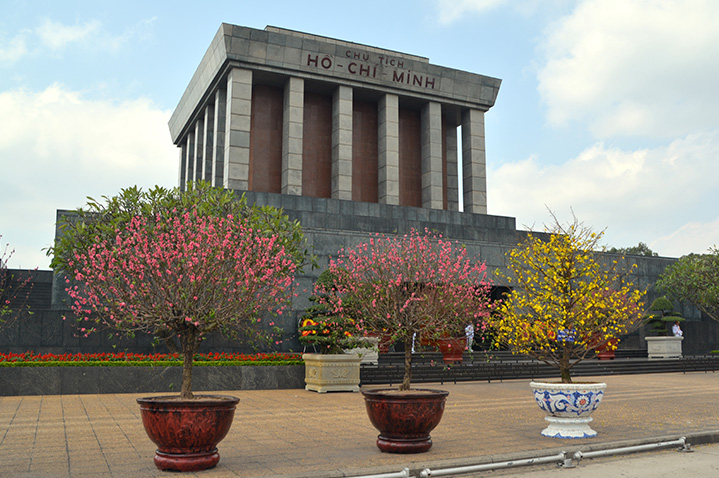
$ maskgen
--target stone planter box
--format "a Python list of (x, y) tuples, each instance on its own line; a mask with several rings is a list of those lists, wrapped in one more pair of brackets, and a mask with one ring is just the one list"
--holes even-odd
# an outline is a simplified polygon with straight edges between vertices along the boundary
[[(0, 367), (0, 396), (116, 393), (160, 393), (179, 394), (181, 384), (182, 370), (179, 366), (162, 367), (126, 366), (70, 366), (68, 367)], [(277, 366), (194, 366), (193, 371), (193, 391), (219, 391), (273, 389), (304, 389), (304, 365), (279, 365)]]
[(667, 336), (665, 337), (646, 337), (648, 349), (648, 358), (652, 359), (682, 358), (682, 345), (683, 337)]
[(360, 381), (360, 365), (361, 357), (355, 354), (323, 354), (305, 353), (302, 357), (305, 362), (305, 389), (322, 393), (333, 391), (343, 391), (358, 392)]

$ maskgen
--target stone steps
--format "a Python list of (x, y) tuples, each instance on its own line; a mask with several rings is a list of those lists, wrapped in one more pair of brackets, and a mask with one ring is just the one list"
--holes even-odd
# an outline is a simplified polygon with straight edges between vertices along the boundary
[[(433, 353), (413, 354), (413, 383), (447, 382), (454, 383), (465, 381), (497, 381), (518, 379), (558, 378), (558, 369), (527, 357), (515, 356), (505, 352), (487, 354), (483, 353), (466, 354), (462, 363), (449, 366), (442, 363), (441, 354)], [(621, 353), (617, 358), (610, 360), (589, 359), (575, 365), (572, 370), (572, 377), (681, 372), (714, 372), (719, 369), (719, 357), (710, 355), (700, 356), (689, 356), (678, 359), (649, 360), (646, 356), (639, 358), (622, 358)], [(379, 384), (395, 385), (402, 381), (404, 369), (403, 353), (380, 354), (378, 364), (361, 364), (360, 376), (362, 385)]]

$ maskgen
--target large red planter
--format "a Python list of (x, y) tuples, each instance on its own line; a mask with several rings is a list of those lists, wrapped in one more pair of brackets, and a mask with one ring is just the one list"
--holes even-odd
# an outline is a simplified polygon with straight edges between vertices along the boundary
[[(607, 341), (603, 341), (600, 345), (596, 347), (595, 351), (598, 359), (601, 360), (610, 360), (615, 359), (615, 350), (619, 340), (618, 338), (614, 338)], [(597, 342), (601, 341), (601, 337), (596, 334), (595, 339)]]
[(154, 460), (155, 465), (162, 470), (187, 471), (196, 471), (214, 467), (219, 461), (220, 457), (216, 445), (228, 434), (239, 398), (228, 396), (206, 395), (196, 395), (194, 399), (182, 399), (178, 397), (168, 396), (141, 398), (136, 400), (140, 405), (142, 421), (149, 438), (158, 446)]
[(463, 362), (463, 355), (467, 342), (466, 336), (459, 338), (444, 338), (436, 339), (436, 343), (443, 356), (443, 362), (447, 364), (451, 364), (455, 362)]
[(380, 433), (377, 439), (377, 446), (382, 452), (397, 453), (419, 453), (428, 451), (432, 445), (430, 432), (440, 423), (449, 391), (420, 389), (415, 389), (405, 392), (400, 392), (394, 389), (379, 389), (377, 390), (362, 390), (369, 418), (374, 427), (378, 429)]

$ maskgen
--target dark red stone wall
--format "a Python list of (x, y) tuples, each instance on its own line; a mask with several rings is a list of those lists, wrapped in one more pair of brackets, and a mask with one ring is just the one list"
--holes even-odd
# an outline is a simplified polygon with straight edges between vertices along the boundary
[(376, 103), (355, 101), (353, 103), (352, 169), (352, 200), (378, 203), (378, 114)]
[(274, 87), (261, 85), (253, 85), (252, 101), (250, 143), (249, 191), (281, 193), (282, 147), (283, 99), (283, 89)]
[(421, 119), (419, 111), (400, 108), (399, 117), (399, 188), (399, 205), (421, 207), (422, 203), (421, 164)]
[(327, 198), (331, 197), (331, 165), (332, 143), (332, 97), (306, 91), (304, 101), (303, 149), (303, 162), (302, 166), (303, 174), (302, 185), (302, 196), (322, 197)]

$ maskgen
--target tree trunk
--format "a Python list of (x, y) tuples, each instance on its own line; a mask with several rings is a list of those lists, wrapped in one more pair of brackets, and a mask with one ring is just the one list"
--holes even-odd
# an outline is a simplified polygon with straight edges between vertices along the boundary
[(405, 356), (404, 371), (404, 376), (403, 381), (398, 390), (409, 390), (410, 388), (412, 373), (411, 363), (412, 359), (412, 346), (413, 338), (410, 334), (409, 336), (405, 337), (404, 344), (405, 351), (404, 352)]
[(565, 345), (563, 349), (562, 355), (560, 359), (560, 374), (562, 383), (572, 383), (570, 372), (570, 348)]
[(183, 365), (181, 391), (180, 394), (181, 398), (189, 399), (193, 398), (192, 387), (192, 376), (194, 356), (197, 350), (199, 343), (197, 339), (197, 332), (192, 328), (187, 328), (181, 335)]

